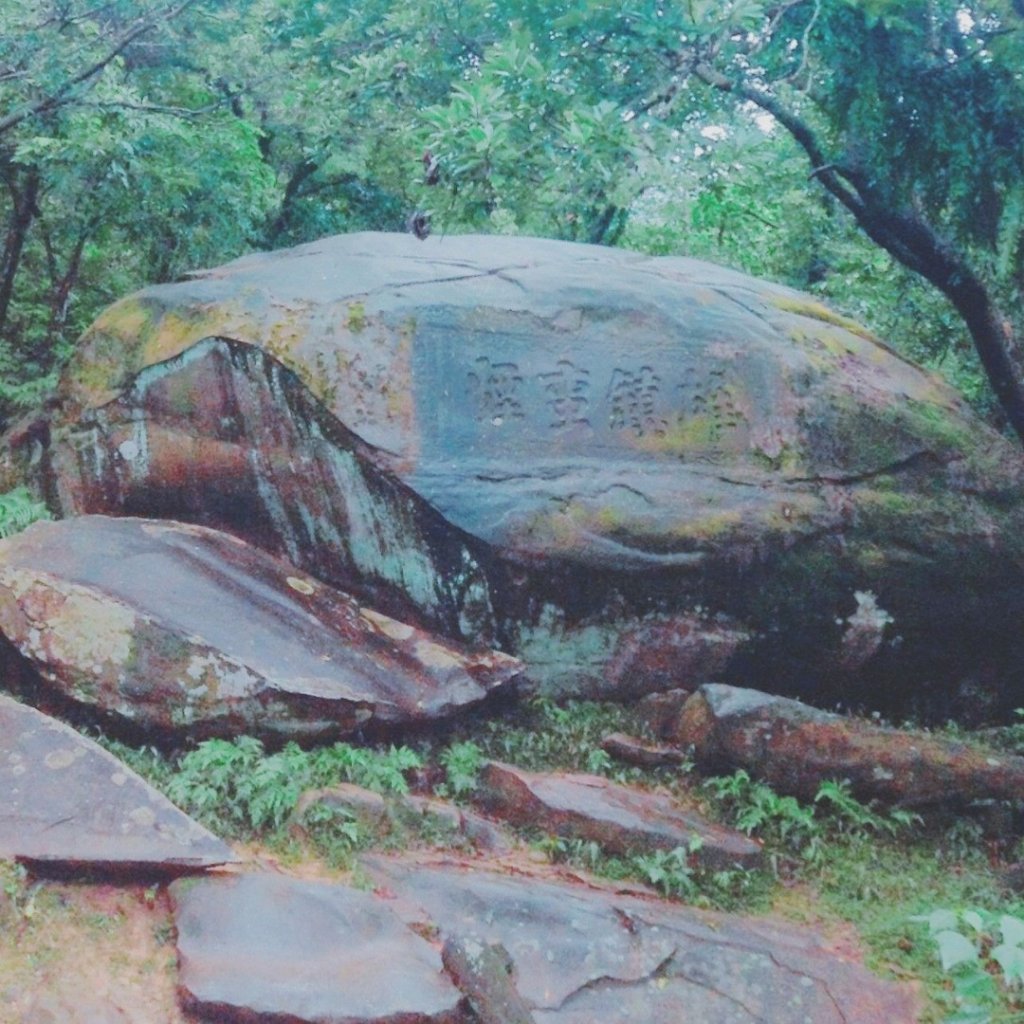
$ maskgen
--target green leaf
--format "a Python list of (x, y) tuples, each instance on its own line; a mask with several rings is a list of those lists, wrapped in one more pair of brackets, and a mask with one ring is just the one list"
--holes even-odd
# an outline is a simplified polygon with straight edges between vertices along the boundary
[(944, 930), (938, 932), (933, 936), (938, 946), (943, 970), (948, 972), (959, 964), (971, 962), (977, 959), (978, 953), (974, 944), (958, 932), (950, 930)]
[(986, 925), (983, 917), (978, 911), (970, 910), (966, 910), (961, 913), (962, 920), (970, 926), (974, 931), (979, 933), (986, 930)]
[(1020, 946), (1024, 941), (1024, 920), (1012, 915), (1005, 914), (1000, 917), (999, 924), (1000, 931), (1002, 935), (1004, 943), (1013, 946)]
[(990, 955), (1000, 966), (1003, 972), (1005, 983), (1012, 988), (1024, 984), (1024, 950), (1020, 946), (1004, 943), (992, 948)]
[(928, 914), (922, 915), (915, 915), (909, 919), (915, 922), (927, 923), (932, 936), (941, 931), (948, 930), (956, 930), (960, 922), (958, 914), (954, 911), (946, 909), (937, 909)]

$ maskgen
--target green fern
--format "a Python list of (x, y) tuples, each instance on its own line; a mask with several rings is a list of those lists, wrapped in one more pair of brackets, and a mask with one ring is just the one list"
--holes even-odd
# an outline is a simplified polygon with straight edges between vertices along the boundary
[(35, 521), (52, 519), (51, 513), (44, 503), (36, 500), (27, 487), (21, 486), (0, 496), (0, 538), (6, 538), (23, 530)]

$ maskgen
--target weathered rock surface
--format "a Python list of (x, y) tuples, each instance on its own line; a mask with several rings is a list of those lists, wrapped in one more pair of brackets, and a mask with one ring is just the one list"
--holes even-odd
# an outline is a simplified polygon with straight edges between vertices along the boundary
[(987, 752), (965, 743), (928, 734), (888, 728), (816, 709), (798, 701), (720, 684), (708, 684), (692, 695), (683, 709), (676, 738), (680, 744), (692, 748), (698, 765), (710, 771), (729, 771), (741, 767), (781, 792), (813, 800), (822, 781), (848, 779), (855, 797), (910, 807), (945, 806), (955, 808), (976, 800), (1007, 800), (1019, 803), (1024, 795), (1024, 758), (993, 751)]
[(188, 873), (237, 860), (229, 847), (173, 805), (115, 757), (69, 727), (4, 695), (0, 699), (0, 859), (16, 859), (74, 868), (141, 871), (169, 875)]
[(794, 693), (833, 690), (846, 698), (947, 713), (961, 683), (995, 680), (1008, 702), (1024, 694), (1024, 586), (1024, 487), (1019, 451), (973, 416), (950, 389), (811, 297), (700, 262), (523, 238), (401, 236), (360, 234), (245, 258), (182, 282), (145, 289), (110, 308), (88, 331), (62, 381), (59, 407), (8, 436), (11, 463), (28, 472), (61, 513), (109, 512), (185, 519), (233, 531), (374, 602), (385, 612), (518, 654), (550, 691), (632, 695), (711, 681), (784, 680)]
[(650, 694), (637, 703), (637, 711), (639, 718), (656, 737), (663, 740), (674, 739), (678, 728), (678, 721), (683, 707), (693, 691), (688, 689), (676, 688), (669, 690)]
[[(147, 730), (188, 731), (191, 736), (252, 734), (329, 739), (371, 726), (409, 726), (442, 718), (474, 704), (517, 678), (521, 665), (505, 654), (467, 650), (383, 615), (239, 539), (200, 527), (169, 522), (90, 516), (38, 525), (0, 544), (0, 631), (52, 690), (78, 704)], [(7, 651), (8, 670), (19, 668)]]
[(287, 1021), (293, 1024), (455, 1024), (459, 1019), (460, 993), (444, 974), (439, 951), (405, 925), (382, 898), (341, 885), (301, 881), (271, 874), (247, 874), (188, 885), (174, 884), (171, 889), (176, 924), (181, 992), (185, 1008), (221, 1022)]
[(910, 1024), (917, 1019), (911, 989), (880, 980), (834, 951), (816, 933), (779, 922), (700, 912), (690, 908), (526, 873), (524, 869), (506, 874), (455, 861), (429, 863), (373, 857), (364, 862), (371, 876), (396, 895), (395, 909), (411, 923), (485, 946), (501, 945), (509, 954), (514, 982), (538, 1024), (678, 1024), (683, 1021), (729, 1024), (880, 1024)]
[(694, 839), (701, 841), (694, 853), (697, 862), (712, 868), (758, 868), (762, 862), (761, 846), (744, 835), (711, 822), (667, 796), (623, 786), (597, 775), (565, 773), (536, 773), (498, 762), (487, 762), (480, 772), (482, 802), (495, 814), (521, 826), (533, 826), (562, 835), (597, 841), (608, 853), (619, 854), (689, 846)]

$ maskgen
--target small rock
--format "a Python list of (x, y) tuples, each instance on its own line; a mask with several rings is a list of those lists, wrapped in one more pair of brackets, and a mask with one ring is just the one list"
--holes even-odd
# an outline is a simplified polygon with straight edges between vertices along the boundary
[(460, 835), (473, 844), (479, 850), (494, 854), (501, 855), (511, 851), (515, 845), (514, 840), (499, 826), (485, 817), (471, 810), (440, 799), (413, 795), (402, 798), (399, 805), (421, 821), (425, 817), (432, 818), (443, 826)]
[(606, 852), (615, 854), (690, 846), (695, 839), (701, 842), (694, 855), (699, 863), (712, 868), (759, 868), (763, 859), (760, 844), (739, 833), (715, 824), (665, 795), (632, 789), (595, 775), (559, 773), (533, 773), (499, 762), (487, 762), (481, 772), (481, 800), (490, 811), (517, 825), (538, 827), (562, 835), (597, 841)]
[(311, 790), (302, 793), (292, 813), (288, 831), (302, 834), (305, 830), (305, 818), (309, 810), (316, 806), (325, 807), (352, 818), (369, 831), (378, 832), (385, 830), (387, 815), (387, 804), (383, 796), (363, 787), (348, 783), (341, 783), (330, 787)]
[(674, 737), (678, 727), (678, 720), (685, 703), (693, 690), (677, 688), (662, 692), (650, 694), (638, 702), (637, 709), (641, 719), (658, 739), (670, 739)]
[(603, 738), (600, 747), (612, 757), (623, 762), (644, 767), (676, 767), (686, 763), (686, 756), (682, 751), (674, 747), (646, 744), (640, 739), (621, 733), (613, 733)]

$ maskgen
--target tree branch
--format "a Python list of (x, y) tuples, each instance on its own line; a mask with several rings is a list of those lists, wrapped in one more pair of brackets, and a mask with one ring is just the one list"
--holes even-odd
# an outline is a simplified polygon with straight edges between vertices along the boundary
[(172, 21), (198, 0), (182, 0), (178, 4), (168, 7), (137, 22), (117, 39), (104, 55), (60, 85), (49, 94), (21, 107), (0, 119), (0, 136), (31, 117), (50, 111), (71, 102), (71, 95), (75, 87), (93, 79), (125, 50), (134, 41), (161, 23)]
[(925, 278), (952, 303), (967, 327), (991, 385), (1013, 429), (1024, 444), (1024, 385), (1021, 360), (1010, 321), (1000, 313), (987, 287), (965, 257), (916, 213), (896, 210), (887, 204), (859, 170), (828, 158), (813, 128), (774, 96), (746, 82), (732, 80), (708, 64), (698, 61), (692, 65), (693, 74), (712, 88), (737, 95), (773, 116), (803, 149), (812, 166), (811, 177), (821, 183), (851, 214), (869, 237), (904, 266)]

